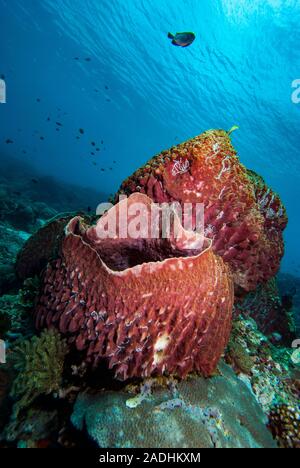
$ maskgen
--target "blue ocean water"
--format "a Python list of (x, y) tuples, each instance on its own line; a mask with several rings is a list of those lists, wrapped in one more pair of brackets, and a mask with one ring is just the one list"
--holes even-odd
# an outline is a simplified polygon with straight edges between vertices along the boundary
[[(196, 135), (209, 128), (230, 128), (234, 124), (240, 127), (233, 140), (243, 163), (263, 176), (280, 195), (287, 207), (290, 220), (286, 235), (286, 252), (282, 269), (300, 275), (299, 227), (300, 169), (300, 147), (299, 140), (300, 104), (292, 101), (292, 82), (300, 78), (300, 0), (4, 0), (0, 0), (0, 74), (4, 77), (7, 88), (7, 103), (0, 106), (0, 157), (7, 160), (14, 159), (31, 164), (42, 174), (51, 175), (65, 182), (95, 188), (101, 198), (116, 191), (123, 179), (159, 151)], [(187, 30), (196, 32), (196, 41), (188, 48), (173, 47), (167, 37), (167, 33)], [(76, 139), (79, 129), (85, 130), (80, 140)], [(101, 150), (95, 152), (92, 142)], [(14, 143), (5, 144), (8, 138)]]

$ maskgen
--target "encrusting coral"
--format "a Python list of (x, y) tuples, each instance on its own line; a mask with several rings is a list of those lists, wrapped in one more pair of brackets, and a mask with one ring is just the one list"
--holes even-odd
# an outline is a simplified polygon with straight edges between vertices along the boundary
[[(49, 264), (44, 277), (43, 293), (36, 310), (36, 324), (38, 328), (55, 327), (77, 345), (77, 349), (86, 353), (87, 359), (96, 364), (103, 358), (121, 381), (131, 377), (147, 377), (151, 375), (174, 374), (183, 377), (192, 371), (199, 371), (207, 376), (212, 374), (228, 342), (231, 326), (233, 299), (233, 284), (229, 270), (221, 258), (215, 255), (211, 248), (211, 242), (196, 233), (185, 231), (174, 212), (172, 223), (181, 235), (174, 237), (173, 228), (168, 238), (152, 238), (150, 234), (133, 239), (128, 237), (111, 239), (103, 236), (106, 224), (113, 219), (120, 220), (119, 213), (128, 213), (137, 202), (149, 214), (156, 210), (158, 216), (162, 208), (156, 207), (146, 195), (135, 194), (114, 207), (99, 220), (97, 226), (87, 227), (80, 218), (75, 218), (68, 224), (59, 259)], [(121, 209), (128, 203), (127, 210)], [(127, 225), (132, 221), (128, 218)]]
[(210, 130), (195, 138), (161, 153), (152, 159), (142, 168), (138, 170), (122, 184), (118, 195), (122, 194), (129, 195), (135, 192), (145, 193), (156, 203), (171, 202), (180, 202), (184, 210), (184, 203), (204, 203), (204, 213), (205, 235), (213, 240), (213, 250), (229, 264), (233, 273), (235, 284), (247, 291), (254, 290), (258, 284), (266, 281), (277, 273), (283, 253), (283, 242), (282, 233), (287, 223), (285, 210), (278, 196), (267, 187), (262, 178), (247, 169), (241, 164), (231, 143), (229, 133), (222, 130)]
[(59, 333), (54, 330), (47, 330), (42, 333), (40, 337), (35, 336), (30, 340), (23, 341), (14, 347), (11, 358), (15, 369), (18, 373), (11, 390), (11, 396), (17, 401), (14, 406), (14, 413), (16, 418), (20, 411), (26, 408), (39, 396), (44, 394), (48, 395), (61, 389), (62, 383), (63, 368), (65, 357), (68, 352), (68, 347), (66, 341), (62, 339)]
[(53, 410), (47, 411), (40, 408), (29, 408), (25, 415), (19, 418), (11, 420), (11, 421), (5, 428), (3, 435), (8, 443), (17, 442), (19, 448), (46, 448), (49, 444), (49, 439), (52, 433), (58, 431), (58, 410)]

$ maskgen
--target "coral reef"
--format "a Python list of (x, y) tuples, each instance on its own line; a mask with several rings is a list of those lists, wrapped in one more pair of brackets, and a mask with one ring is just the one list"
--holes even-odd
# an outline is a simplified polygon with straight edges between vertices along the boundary
[(221, 363), (220, 367), (221, 375), (213, 377), (209, 380), (198, 377), (192, 377), (178, 383), (170, 389), (160, 388), (148, 394), (137, 407), (127, 404), (131, 395), (124, 391), (118, 392), (106, 391), (95, 393), (86, 393), (80, 394), (75, 405), (72, 421), (76, 428), (82, 430), (86, 428), (92, 439), (96, 441), (99, 447), (106, 448), (210, 448), (216, 447), (231, 448), (244, 448), (275, 447), (276, 445), (265, 425), (267, 420), (248, 388), (237, 378), (229, 367)]
[(231, 143), (229, 133), (222, 130), (210, 130), (195, 138), (161, 153), (148, 162), (145, 166), (137, 171), (122, 184), (118, 195), (122, 194), (129, 195), (135, 192), (145, 193), (157, 203), (177, 201), (184, 207), (184, 203), (204, 203), (205, 235), (213, 240), (213, 250), (229, 264), (233, 272), (235, 284), (247, 291), (255, 289), (258, 284), (266, 281), (277, 273), (283, 253), (283, 242), (282, 233), (287, 223), (285, 210), (278, 196), (264, 184), (263, 179), (247, 169), (241, 164)]
[[(212, 252), (210, 241), (195, 233), (184, 231), (177, 216), (173, 213), (173, 227), (182, 234), (175, 238), (172, 227), (168, 238), (144, 236), (134, 239), (128, 237), (110, 239), (105, 236), (105, 227), (116, 214), (130, 212), (130, 207), (137, 203), (149, 213), (161, 214), (161, 210), (145, 195), (135, 194), (114, 207), (100, 219), (97, 225), (89, 228), (78, 218), (74, 218), (66, 229), (66, 236), (62, 242), (62, 257), (49, 265), (44, 276), (44, 291), (36, 310), (36, 324), (38, 328), (55, 327), (68, 336), (70, 342), (75, 341), (77, 349), (86, 353), (88, 359), (95, 364), (105, 358), (117, 377), (122, 380), (132, 377), (147, 377), (153, 374), (175, 374), (183, 377), (191, 371), (199, 371), (206, 375), (212, 374), (228, 341), (230, 332), (233, 300), (233, 284), (227, 267), (221, 259)], [(122, 208), (128, 203), (127, 210)], [(132, 219), (127, 219), (129, 225)]]
[(282, 404), (275, 407), (272, 411), (269, 418), (269, 426), (274, 436), (278, 442), (281, 448), (300, 448), (300, 405), (291, 406), (284, 404)]
[(7, 366), (1, 365), (0, 372), (0, 434), (8, 418), (10, 410), (10, 407), (8, 403), (9, 394), (11, 386), (12, 380), (12, 376), (10, 371)]
[(274, 346), (268, 338), (258, 330), (257, 325), (253, 319), (246, 319), (241, 317), (233, 322), (233, 326), (232, 333), (225, 358), (227, 362), (231, 364), (241, 380), (245, 382), (254, 394), (256, 398), (266, 415), (268, 415), (274, 406), (286, 402), (291, 405), (296, 404), (299, 398), (299, 392), (296, 387), (297, 381), (294, 374), (297, 369), (291, 358), (292, 354), (292, 348), (279, 347), (278, 345)]
[(234, 321), (232, 331), (228, 345), (226, 355), (226, 359), (228, 363), (230, 363), (237, 373), (251, 374), (254, 363), (254, 358), (250, 354), (247, 348), (244, 344), (240, 339), (240, 331), (238, 322)]
[(56, 432), (58, 429), (58, 414), (57, 410), (47, 411), (43, 411), (39, 408), (30, 408), (26, 413), (26, 417), (18, 419), (15, 419), (7, 425), (2, 435), (2, 438), (9, 442), (17, 442), (18, 448), (45, 448), (50, 444), (49, 439), (52, 433)]
[(290, 300), (293, 315), (295, 319), (296, 331), (297, 336), (300, 337), (300, 280), (299, 276), (295, 276), (287, 273), (280, 273), (278, 276), (278, 285), (280, 294), (284, 301)]
[(18, 252), (29, 237), (29, 234), (15, 230), (8, 225), (0, 222), (0, 295), (4, 294), (17, 287), (17, 279), (14, 266)]
[(16, 418), (19, 412), (28, 407), (38, 396), (60, 391), (62, 384), (62, 380), (63, 368), (65, 357), (68, 351), (68, 347), (66, 343), (55, 330), (47, 330), (42, 333), (40, 337), (34, 337), (30, 340), (24, 341), (14, 347), (11, 359), (14, 363), (14, 368), (18, 373), (12, 387), (11, 394), (14, 399), (17, 400), (14, 406), (14, 414)]
[(0, 297), (0, 338), (7, 340), (9, 342), (13, 342), (21, 338), (26, 338), (33, 335), (34, 328), (34, 324), (31, 316), (28, 307), (24, 307), (20, 298), (20, 294), (16, 295), (5, 295)]
[(27, 278), (24, 282), (21, 289), (19, 291), (18, 297), (20, 305), (25, 308), (30, 309), (34, 307), (35, 303), (40, 291), (40, 281), (38, 277), (33, 277), (35, 278)]
[[(0, 446), (37, 447), (69, 447), (87, 445), (86, 434), (101, 447), (275, 447), (299, 447), (299, 424), (300, 370), (297, 350), (290, 347), (295, 334), (293, 318), (300, 303), (300, 279), (279, 274), (280, 294), (274, 277), (283, 252), (282, 232), (287, 222), (285, 211), (277, 195), (265, 185), (263, 179), (240, 164), (227, 133), (222, 131), (210, 131), (156, 157), (122, 184), (120, 192), (132, 197), (116, 205), (100, 219), (69, 211), (83, 207), (80, 197), (85, 191), (64, 189), (50, 179), (32, 180), (31, 174), (12, 182), (8, 171), (0, 173), (0, 338), (6, 341), (7, 363), (0, 368), (0, 433)], [(205, 208), (204, 237), (195, 232), (184, 231), (176, 214), (172, 210), (170, 234), (165, 238), (146, 236), (111, 238), (106, 235), (112, 219), (117, 214), (116, 231), (119, 235), (123, 222), (121, 204), (142, 204), (146, 212), (161, 214), (165, 208), (152, 205), (157, 202), (203, 203)], [(33, 327), (32, 316), (38, 329), (48, 328), (37, 337)], [(70, 416), (73, 412), (72, 421), (80, 433), (71, 427)], [(55, 215), (62, 207), (70, 212)], [(182, 235), (181, 239), (175, 236), (176, 227)], [(127, 225), (132, 221), (131, 215), (126, 214)], [(226, 365), (220, 359), (225, 350)], [(235, 307), (232, 313), (235, 286)]]
[(293, 313), (288, 306), (287, 302), (283, 303), (282, 299), (279, 294), (276, 278), (273, 278), (264, 284), (258, 286), (256, 290), (247, 294), (247, 295), (242, 298), (236, 298), (235, 305), (236, 313), (240, 313), (244, 316), (254, 318), (260, 330), (267, 335), (271, 335), (275, 333), (279, 334), (278, 339), (284, 343), (290, 345), (293, 340), (296, 336), (296, 332)]

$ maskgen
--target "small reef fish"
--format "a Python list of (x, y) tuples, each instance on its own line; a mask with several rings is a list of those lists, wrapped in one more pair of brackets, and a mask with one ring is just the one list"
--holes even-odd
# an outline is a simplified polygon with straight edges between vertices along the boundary
[(183, 32), (181, 33), (177, 33), (174, 35), (170, 33), (168, 33), (168, 38), (172, 40), (172, 44), (176, 46), (186, 47), (192, 44), (194, 41), (196, 37), (194, 33), (192, 32)]

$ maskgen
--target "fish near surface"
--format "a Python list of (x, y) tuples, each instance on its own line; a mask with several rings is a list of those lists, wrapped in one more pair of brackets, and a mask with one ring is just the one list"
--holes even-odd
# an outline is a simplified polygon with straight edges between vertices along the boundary
[(194, 41), (196, 37), (194, 33), (192, 32), (183, 32), (181, 33), (177, 33), (174, 35), (170, 33), (168, 33), (168, 38), (172, 40), (172, 44), (176, 46), (186, 47), (192, 44)]

